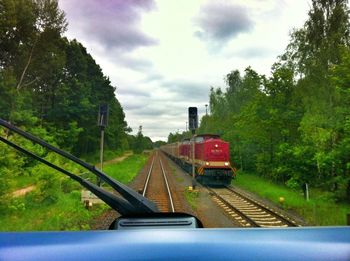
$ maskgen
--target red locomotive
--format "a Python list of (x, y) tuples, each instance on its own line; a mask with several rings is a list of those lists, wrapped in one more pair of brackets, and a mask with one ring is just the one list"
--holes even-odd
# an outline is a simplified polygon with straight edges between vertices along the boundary
[[(229, 143), (221, 140), (219, 135), (205, 134), (200, 135), (196, 135), (194, 139), (194, 159), (196, 180), (205, 185), (226, 185), (230, 184), (231, 180), (234, 176), (234, 172), (235, 172), (230, 163), (229, 148)], [(164, 152), (184, 169), (187, 173), (192, 173), (192, 162), (193, 140), (186, 139), (181, 142), (174, 143), (165, 145), (160, 148)]]

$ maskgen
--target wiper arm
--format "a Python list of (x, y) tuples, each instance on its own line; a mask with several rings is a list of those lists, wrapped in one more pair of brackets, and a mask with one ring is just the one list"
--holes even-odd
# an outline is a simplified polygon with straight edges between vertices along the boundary
[(80, 177), (65, 170), (54, 164), (49, 162), (42, 158), (28, 151), (6, 139), (0, 136), (0, 140), (5, 143), (19, 151), (26, 154), (47, 165), (54, 169), (59, 171), (65, 174), (74, 180), (78, 182), (97, 196), (107, 204), (111, 207), (116, 210), (123, 215), (130, 213), (136, 213), (135, 208), (128, 202), (124, 200), (119, 198), (115, 195), (109, 192), (102, 189), (91, 182), (87, 181)]
[(95, 185), (51, 163), (40, 157), (1, 137), (1, 141), (26, 154), (59, 171), (67, 175), (78, 182), (83, 186), (92, 192), (102, 200), (116, 210), (122, 214), (135, 213), (148, 213), (159, 212), (155, 204), (133, 190), (121, 183), (108, 176), (93, 166), (70, 154), (57, 148), (34, 136), (24, 131), (1, 119), (0, 120), (0, 125), (20, 135), (33, 142), (37, 143), (46, 148), (82, 166), (103, 180), (123, 196), (125, 200), (119, 198), (110, 192), (106, 191)]

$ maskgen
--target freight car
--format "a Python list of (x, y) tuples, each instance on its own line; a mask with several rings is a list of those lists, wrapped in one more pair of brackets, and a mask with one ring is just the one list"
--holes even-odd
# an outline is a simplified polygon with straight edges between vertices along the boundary
[(163, 151), (181, 167), (188, 173), (192, 173), (192, 165), (193, 143), (194, 145), (194, 156), (195, 174), (196, 180), (205, 185), (227, 185), (231, 183), (231, 181), (235, 174), (235, 169), (231, 166), (229, 154), (229, 143), (221, 140), (219, 135), (207, 134), (203, 134), (194, 136), (194, 141), (189, 139), (185, 139), (181, 142), (172, 143), (162, 146), (161, 149)]

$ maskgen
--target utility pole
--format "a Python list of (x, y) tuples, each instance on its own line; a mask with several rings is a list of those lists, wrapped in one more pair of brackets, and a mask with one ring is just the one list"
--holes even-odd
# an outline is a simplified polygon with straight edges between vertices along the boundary
[(186, 120), (186, 133), (188, 130), (187, 125), (188, 127), (188, 122)]
[(209, 104), (205, 104), (206, 112), (206, 117), (208, 114), (207, 109), (208, 105)]

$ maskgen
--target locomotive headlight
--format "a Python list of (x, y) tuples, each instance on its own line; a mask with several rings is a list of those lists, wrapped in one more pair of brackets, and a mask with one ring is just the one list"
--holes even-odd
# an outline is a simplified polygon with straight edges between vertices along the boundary
[(215, 144), (215, 148), (219, 147), (218, 146), (218, 144)]
[(205, 162), (205, 165), (208, 166), (211, 164), (209, 162)]
[(230, 163), (229, 162), (225, 162), (224, 164), (225, 166), (229, 166)]

